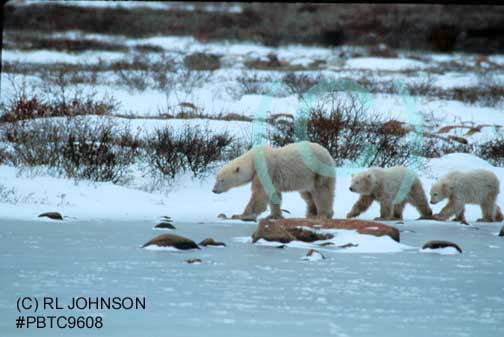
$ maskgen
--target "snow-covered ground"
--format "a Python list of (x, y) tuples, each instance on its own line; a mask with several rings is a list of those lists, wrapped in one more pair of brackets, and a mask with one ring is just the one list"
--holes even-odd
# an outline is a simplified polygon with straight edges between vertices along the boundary
[[(304, 102), (296, 95), (239, 94), (237, 79), (245, 70), (244, 61), (254, 59), (268, 60), (268, 55), (275, 54), (279, 61), (291, 64), (306, 64), (318, 60), (327, 61), (322, 70), (306, 70), (299, 73), (311, 75), (322, 74), (329, 80), (349, 79), (365, 76), (378, 77), (383, 81), (410, 83), (425, 81), (427, 75), (432, 84), (441, 88), (457, 86), (476, 86), (482, 78), (478, 72), (444, 72), (424, 73), (425, 69), (438, 67), (444, 62), (454, 61), (467, 65), (473, 65), (476, 55), (460, 54), (434, 54), (424, 53), (414, 59), (410, 58), (412, 52), (398, 51), (398, 58), (358, 57), (342, 59), (340, 53), (360, 49), (343, 46), (335, 48), (309, 47), (299, 45), (268, 47), (250, 43), (200, 42), (191, 37), (165, 36), (137, 39), (69, 31), (51, 34), (52, 38), (92, 39), (126, 44), (131, 47), (144, 44), (150, 44), (161, 47), (169, 54), (181, 60), (183, 56), (195, 52), (213, 53), (222, 56), (222, 67), (206, 77), (204, 82), (189, 88), (131, 90), (114, 82), (115, 74), (111, 72), (104, 73), (97, 85), (78, 85), (73, 89), (96, 92), (98, 96), (112, 97), (120, 104), (119, 113), (132, 115), (135, 119), (107, 116), (117, 124), (127, 125), (133, 130), (148, 133), (166, 124), (177, 129), (184, 125), (202, 125), (216, 131), (227, 131), (239, 139), (250, 140), (258, 128), (252, 122), (196, 119), (185, 120), (156, 118), (162, 112), (174, 107), (181, 112), (180, 103), (189, 103), (197, 108), (194, 112), (215, 115), (237, 114), (255, 118), (275, 114), (290, 114), (297, 117)], [(173, 186), (159, 188), (154, 192), (148, 192), (154, 183), (147, 178), (140, 168), (132, 168), (133, 181), (121, 186), (105, 183), (78, 182), (50, 175), (43, 170), (26, 170), (3, 165), (0, 169), (0, 185), (2, 193), (0, 215), (22, 219), (32, 219), (38, 212), (53, 209), (78, 218), (132, 218), (155, 217), (164, 213), (186, 221), (215, 219), (217, 213), (239, 213), (249, 197), (249, 187), (243, 187), (219, 196), (211, 194), (212, 172), (204, 180), (194, 180), (187, 176), (179, 177)], [(427, 118), (434, 128), (447, 125), (489, 125), (471, 136), (471, 140), (485, 140), (493, 138), (501, 131), (493, 126), (504, 125), (502, 105), (491, 107), (457, 101), (427, 97), (376, 93), (362, 96), (369, 113), (413, 124), (427, 123)], [(34, 51), (19, 51), (7, 49), (3, 51), (3, 61), (42, 63), (64, 62), (86, 64), (101, 61), (110, 62), (124, 58), (129, 52), (100, 52), (68, 53), (42, 50)], [(454, 154), (429, 161), (424, 170), (419, 172), (427, 190), (434, 179), (451, 169), (488, 167), (504, 181), (502, 169), (496, 168), (474, 156)], [(1, 73), (1, 101), (7, 103), (19, 85), (23, 81), (34, 91), (45, 84), (39, 77)], [(350, 170), (340, 169), (337, 186), (337, 196), (334, 207), (336, 217), (343, 217), (356, 199), (348, 190)], [(284, 204), (296, 217), (304, 214), (303, 203), (296, 194), (287, 194)], [(256, 74), (279, 80), (286, 72), (271, 70), (260, 70)], [(495, 64), (504, 64), (504, 57), (497, 55), (488, 58)], [(455, 129), (441, 135), (463, 135), (467, 129)], [(479, 209), (469, 207), (468, 219), (477, 218)], [(350, 99), (347, 93), (341, 92), (336, 95), (338, 101), (345, 102)], [(504, 79), (504, 71), (495, 71), (492, 75), (497, 82)], [(364, 216), (370, 218), (378, 212), (374, 205)], [(416, 212), (409, 207), (406, 212), (406, 218), (415, 218)], [(147, 53), (147, 58), (154, 61), (160, 59), (157, 53)], [(91, 120), (105, 117), (84, 117)], [(136, 6), (133, 1), (127, 6)], [(95, 3), (100, 6), (109, 4)]]
[[(27, 220), (45, 221), (36, 217), (39, 213), (50, 211), (58, 211), (71, 219), (155, 219), (160, 216), (167, 215), (177, 220), (198, 222), (217, 221), (217, 215), (221, 213), (229, 215), (241, 213), (250, 198), (250, 186), (239, 187), (226, 193), (217, 195), (211, 192), (215, 180), (212, 175), (203, 180), (193, 179), (188, 176), (180, 177), (173, 186), (154, 192), (145, 191), (152, 188), (150, 180), (141, 177), (142, 172), (136, 172), (137, 179), (128, 186), (119, 186), (112, 183), (96, 183), (52, 177), (46, 174), (32, 172), (4, 165), (0, 169), (0, 194), (2, 198), (0, 217)], [(454, 169), (464, 170), (483, 168), (490, 170), (498, 176), (501, 182), (501, 190), (504, 190), (504, 168), (498, 168), (475, 156), (468, 154), (450, 154), (438, 159), (433, 159), (428, 162), (425, 169), (419, 173), (427, 193), (435, 179)], [(334, 203), (335, 217), (343, 219), (359, 196), (349, 191), (351, 173), (363, 169), (338, 168), (336, 195)], [(303, 217), (305, 212), (305, 204), (297, 193), (286, 193), (283, 199), (283, 207), (291, 212), (291, 217)], [(466, 217), (468, 221), (473, 222), (482, 215), (479, 206), (469, 204), (466, 208)], [(372, 219), (379, 215), (379, 205), (375, 203), (361, 218)], [(404, 214), (405, 219), (412, 220), (417, 218), (418, 214), (413, 207), (407, 206)], [(443, 203), (432, 206), (436, 213), (443, 207)], [(502, 197), (497, 201), (502, 204)]]
[[(76, 182), (68, 179), (52, 177), (46, 174), (23, 170), (3, 165), (0, 169), (0, 194), (2, 198), (0, 217), (27, 220), (48, 221), (36, 218), (39, 213), (50, 211), (58, 211), (69, 217), (69, 221), (89, 219), (155, 219), (166, 214), (179, 221), (196, 222), (218, 221), (216, 216), (221, 213), (229, 215), (242, 213), (250, 197), (250, 186), (244, 186), (219, 195), (211, 193), (215, 178), (211, 175), (207, 179), (200, 180), (184, 176), (177, 180), (174, 185), (160, 191), (150, 192), (152, 182), (141, 177), (142, 173), (137, 171), (138, 178), (128, 186), (120, 186), (109, 183), (95, 183), (84, 181)], [(419, 172), (426, 192), (437, 178), (453, 169), (466, 170), (480, 168), (491, 170), (498, 176), (501, 182), (501, 190), (504, 190), (504, 168), (498, 168), (475, 156), (468, 154), (450, 154), (438, 159), (433, 159), (428, 162), (424, 171)], [(336, 198), (334, 204), (335, 218), (344, 218), (359, 196), (349, 191), (351, 173), (362, 169), (339, 168), (337, 177)], [(283, 199), (283, 207), (291, 212), (291, 217), (303, 217), (305, 210), (304, 202), (297, 193), (286, 193)], [(475, 205), (467, 205), (466, 210), (466, 219), (472, 222), (481, 217), (481, 209)], [(379, 205), (375, 204), (360, 217), (371, 220), (379, 214)], [(417, 218), (418, 214), (413, 207), (407, 206), (404, 214), (405, 219), (412, 220)], [(444, 205), (441, 203), (432, 207), (435, 212), (439, 212)], [(502, 195), (497, 202), (502, 205)]]

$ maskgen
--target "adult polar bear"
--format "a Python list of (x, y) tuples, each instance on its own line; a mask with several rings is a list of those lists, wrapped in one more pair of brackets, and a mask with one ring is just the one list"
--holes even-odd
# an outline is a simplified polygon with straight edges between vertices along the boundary
[(263, 145), (255, 147), (244, 154), (228, 163), (218, 172), (213, 192), (218, 193), (225, 192), (232, 188), (252, 182), (252, 195), (244, 211), (239, 217), (244, 220), (256, 219), (259, 214), (265, 211), (269, 202), (271, 213), (269, 217), (275, 219), (282, 218), (281, 209), (281, 192), (299, 191), (307, 206), (306, 217), (316, 217), (333, 218), (333, 204), (335, 189), (335, 163), (328, 151), (320, 144), (304, 142), (290, 144), (280, 148), (274, 148)]

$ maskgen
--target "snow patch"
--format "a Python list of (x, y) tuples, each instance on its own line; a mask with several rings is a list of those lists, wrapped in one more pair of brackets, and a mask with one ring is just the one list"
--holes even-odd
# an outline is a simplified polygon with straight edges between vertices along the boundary
[(357, 58), (353, 58), (346, 61), (345, 68), (359, 69), (380, 70), (386, 70), (395, 71), (408, 69), (412, 69), (425, 68), (426, 64), (420, 61), (404, 58), (390, 58), (368, 57), (361, 57)]

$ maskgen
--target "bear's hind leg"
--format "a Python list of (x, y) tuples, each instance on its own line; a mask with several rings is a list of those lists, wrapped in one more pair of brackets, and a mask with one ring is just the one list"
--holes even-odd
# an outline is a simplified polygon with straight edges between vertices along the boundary
[(388, 199), (385, 199), (379, 200), (380, 204), (380, 216), (375, 218), (374, 220), (392, 220), (392, 200)]
[(408, 202), (410, 203), (417, 209), (421, 216), (417, 219), (431, 219), (433, 214), (428, 202), (427, 198), (421, 183), (420, 179), (417, 178), (413, 185), (411, 190), (408, 196)]
[(495, 221), (499, 222), (504, 220), (504, 216), (499, 206), (497, 204), (496, 206)]
[(317, 211), (317, 217), (319, 217), (331, 219), (333, 215), (333, 202), (334, 190), (331, 190), (331, 187), (325, 186), (320, 186), (315, 190), (311, 192)]
[(308, 218), (312, 218), (317, 216), (317, 208), (314, 202), (311, 192), (300, 192), (301, 197), (304, 199), (307, 205), (306, 217)]
[(404, 201), (396, 205), (395, 203), (393, 206), (393, 216), (394, 220), (402, 220), (403, 218), (403, 213), (406, 203), (406, 201)]
[(495, 202), (496, 200), (496, 196), (488, 199), (483, 202), (480, 206), (482, 213), (483, 217), (477, 220), (479, 222), (492, 222), (497, 221), (496, 219), (497, 211), (497, 207), (498, 207)]

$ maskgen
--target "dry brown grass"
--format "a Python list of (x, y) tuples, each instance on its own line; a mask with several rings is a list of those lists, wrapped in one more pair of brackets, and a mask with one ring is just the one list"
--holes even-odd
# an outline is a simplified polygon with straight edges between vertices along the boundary
[(126, 9), (122, 8), (73, 7), (54, 4), (36, 4), (28, 6), (15, 6), (11, 4), (6, 5), (4, 28), (7, 32), (12, 30), (46, 32), (80, 30), (85, 32), (124, 35), (134, 37), (141, 37), (157, 35), (191, 35), (202, 41), (217, 39), (257, 41), (269, 45), (293, 43), (316, 44), (335, 46), (343, 44), (368, 45), (383, 43), (393, 48), (475, 52), (486, 54), (504, 51), (504, 41), (499, 38), (504, 32), (504, 7), (480, 5), (476, 8), (466, 6), (390, 4), (282, 4), (242, 3), (242, 13), (173, 10), (156, 10), (145, 8)]

